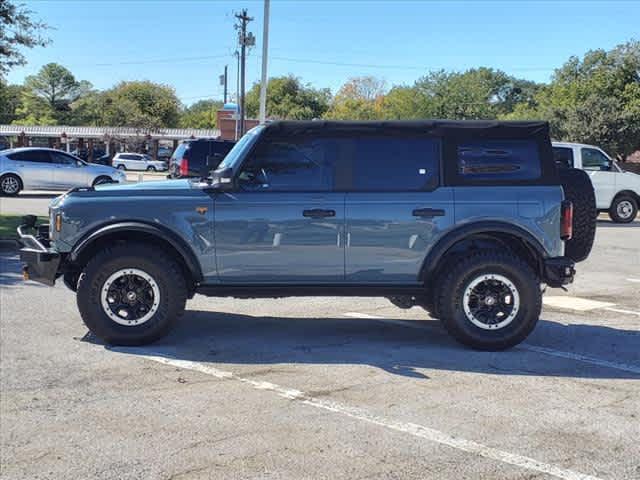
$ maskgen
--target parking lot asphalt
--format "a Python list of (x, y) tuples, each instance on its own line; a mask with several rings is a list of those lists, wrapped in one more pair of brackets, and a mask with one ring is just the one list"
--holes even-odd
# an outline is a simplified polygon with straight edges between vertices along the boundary
[(593, 255), (578, 267), (578, 278), (568, 291), (548, 290), (540, 323), (525, 343), (509, 351), (497, 353), (476, 352), (457, 345), (422, 309), (399, 310), (384, 299), (356, 298), (310, 298), (243, 300), (194, 297), (174, 332), (154, 346), (112, 349), (88, 334), (77, 312), (74, 295), (59, 283), (54, 289), (21, 281), (16, 253), (0, 251), (0, 403), (1, 479), (208, 479), (212, 478), (327, 479), (383, 478), (510, 479), (640, 479), (640, 221), (625, 227), (600, 220)]

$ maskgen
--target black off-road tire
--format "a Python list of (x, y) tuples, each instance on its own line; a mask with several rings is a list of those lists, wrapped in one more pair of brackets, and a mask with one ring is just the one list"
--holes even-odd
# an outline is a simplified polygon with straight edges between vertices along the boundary
[[(473, 254), (458, 262), (442, 276), (442, 282), (439, 286), (437, 298), (437, 309), (444, 327), (457, 341), (474, 349), (488, 351), (498, 351), (512, 347), (523, 341), (534, 328), (540, 316), (542, 300), (540, 281), (532, 269), (527, 263), (511, 253), (485, 250)], [(485, 275), (497, 275), (505, 277), (514, 285), (519, 296), (519, 305), (515, 317), (507, 324), (499, 329), (491, 330), (480, 328), (473, 323), (464, 311), (465, 290), (476, 279)]]
[(564, 191), (565, 198), (573, 203), (573, 235), (571, 239), (565, 242), (565, 255), (575, 262), (581, 262), (589, 256), (594, 243), (598, 211), (597, 213), (595, 195), (592, 183), (587, 173), (580, 169), (559, 169), (560, 180)]
[[(638, 212), (638, 203), (635, 198), (628, 195), (622, 194), (614, 198), (614, 199), (609, 210), (609, 215), (612, 220), (617, 223), (630, 223), (634, 221), (637, 216)], [(618, 208), (624, 201), (630, 207), (631, 211), (628, 215), (624, 216), (619, 214)]]
[[(108, 344), (117, 345), (142, 345), (154, 342), (167, 334), (175, 322), (184, 312), (187, 295), (186, 283), (183, 272), (178, 263), (164, 251), (154, 251), (152, 256), (149, 251), (155, 247), (139, 243), (130, 243), (104, 249), (89, 261), (80, 276), (77, 286), (77, 303), (82, 319), (91, 332)], [(114, 272), (128, 268), (140, 269), (150, 275), (157, 284), (160, 294), (159, 306), (153, 316), (143, 323), (134, 326), (122, 325), (113, 320), (106, 314), (101, 302), (101, 292), (106, 281)]]

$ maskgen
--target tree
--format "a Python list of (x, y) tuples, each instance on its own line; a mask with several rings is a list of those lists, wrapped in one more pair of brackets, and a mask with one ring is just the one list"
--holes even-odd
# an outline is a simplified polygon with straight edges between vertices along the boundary
[(382, 108), (385, 91), (385, 82), (374, 77), (368, 76), (351, 78), (339, 89), (334, 98), (331, 107), (324, 117), (330, 119), (361, 120), (370, 120), (377, 119), (382, 117)]
[(182, 110), (180, 115), (179, 126), (185, 128), (214, 128), (216, 125), (216, 121), (217, 111), (222, 108), (224, 102), (215, 100), (201, 100)]
[(63, 66), (56, 63), (50, 63), (43, 66), (36, 75), (28, 76), (25, 80), (24, 85), (26, 89), (24, 102), (30, 104), (29, 111), (35, 108), (39, 110), (48, 109), (45, 115), (55, 119), (61, 123), (65, 123), (69, 120), (72, 103), (91, 90), (91, 84), (86, 81), (77, 81), (73, 74)]
[(111, 89), (104, 92), (102, 101), (104, 106), (103, 120), (104, 124), (114, 126), (127, 126), (137, 128), (143, 131), (150, 131), (165, 127), (174, 127), (178, 126), (180, 103), (172, 87), (155, 83), (150, 81), (133, 81), (129, 82), (122, 82)]
[(21, 5), (17, 5), (8, 0), (0, 0), (0, 77), (4, 77), (9, 70), (14, 67), (26, 64), (26, 60), (20, 49), (23, 48), (33, 48), (37, 46), (46, 46), (49, 42), (49, 40), (41, 36), (41, 32), (48, 28), (44, 23), (32, 19), (33, 12)]
[[(285, 119), (306, 120), (322, 117), (328, 109), (331, 95), (329, 89), (315, 89), (308, 85), (303, 84), (299, 78), (290, 75), (288, 76), (270, 78), (267, 87), (267, 103), (266, 108), (268, 117), (274, 119)], [(259, 105), (260, 83), (255, 83), (246, 95), (246, 109), (248, 118), (258, 116)]]
[(17, 117), (17, 111), (20, 107), (22, 94), (24, 87), (20, 85), (8, 85), (0, 78), (0, 124), (11, 124)]
[(596, 50), (587, 52), (583, 58), (572, 57), (561, 67), (555, 71), (551, 83), (537, 92), (532, 106), (516, 108), (508, 118), (541, 118), (550, 121), (553, 137), (558, 140), (597, 144), (621, 159), (640, 148), (640, 41), (631, 41), (616, 47), (610, 51)]
[(494, 119), (501, 115), (509, 114), (518, 104), (531, 102), (540, 86), (532, 82), (515, 78), (499, 70), (481, 67), (476, 69), (471, 69), (461, 73), (441, 71), (432, 72), (418, 80), (414, 86), (416, 93), (422, 104), (420, 110), (421, 116), (433, 118), (464, 119)]

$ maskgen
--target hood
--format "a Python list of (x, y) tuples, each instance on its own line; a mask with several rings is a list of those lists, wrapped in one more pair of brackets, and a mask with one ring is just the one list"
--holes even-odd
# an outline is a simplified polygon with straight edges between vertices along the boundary
[(192, 187), (192, 182), (187, 179), (177, 179), (173, 180), (150, 181), (137, 183), (125, 184), (105, 184), (94, 187), (96, 192), (115, 192), (125, 194), (128, 192), (155, 191), (163, 191), (190, 190)]
[(88, 162), (87, 167), (92, 169), (92, 171), (99, 173), (103, 173), (109, 175), (113, 175), (113, 174), (118, 172), (119, 171), (115, 168), (110, 166), (99, 164), (93, 163), (89, 163)]

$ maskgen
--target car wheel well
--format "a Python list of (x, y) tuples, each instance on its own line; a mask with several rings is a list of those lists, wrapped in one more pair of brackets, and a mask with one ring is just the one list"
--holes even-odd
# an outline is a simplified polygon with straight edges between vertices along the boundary
[(99, 175), (93, 180), (92, 185), (93, 186), (95, 186), (99, 184), (100, 183), (102, 183), (101, 180), (105, 180), (106, 182), (104, 183), (110, 183), (113, 181), (111, 177), (107, 175)]
[[(473, 234), (458, 241), (449, 248), (441, 257), (431, 272), (424, 273), (435, 279), (444, 271), (454, 262), (473, 253), (490, 250), (506, 250), (525, 261), (540, 277), (543, 273), (544, 265), (540, 254), (528, 241), (514, 234), (503, 232), (484, 232)], [(430, 283), (426, 276), (424, 280)]]
[(627, 196), (633, 198), (640, 207), (640, 195), (635, 192), (631, 190), (622, 190), (615, 195), (612, 201), (612, 205), (618, 198)]
[(10, 172), (0, 175), (0, 181), (4, 178), (8, 176), (13, 176), (17, 178), (19, 182), (20, 186), (20, 190), (24, 189), (24, 183), (21, 177), (17, 173)]
[[(116, 245), (124, 245), (128, 243), (144, 244), (148, 245), (152, 248), (158, 248), (168, 255), (176, 260), (181, 269), (186, 282), (190, 299), (195, 292), (196, 284), (196, 280), (187, 263), (183, 256), (170, 242), (151, 233), (142, 231), (127, 230), (125, 231), (118, 231), (100, 236), (83, 248), (73, 262), (71, 269), (67, 273), (72, 279), (75, 274), (77, 280), (77, 278), (90, 260), (99, 252), (108, 247), (112, 247)], [(78, 281), (72, 283), (76, 285)]]

